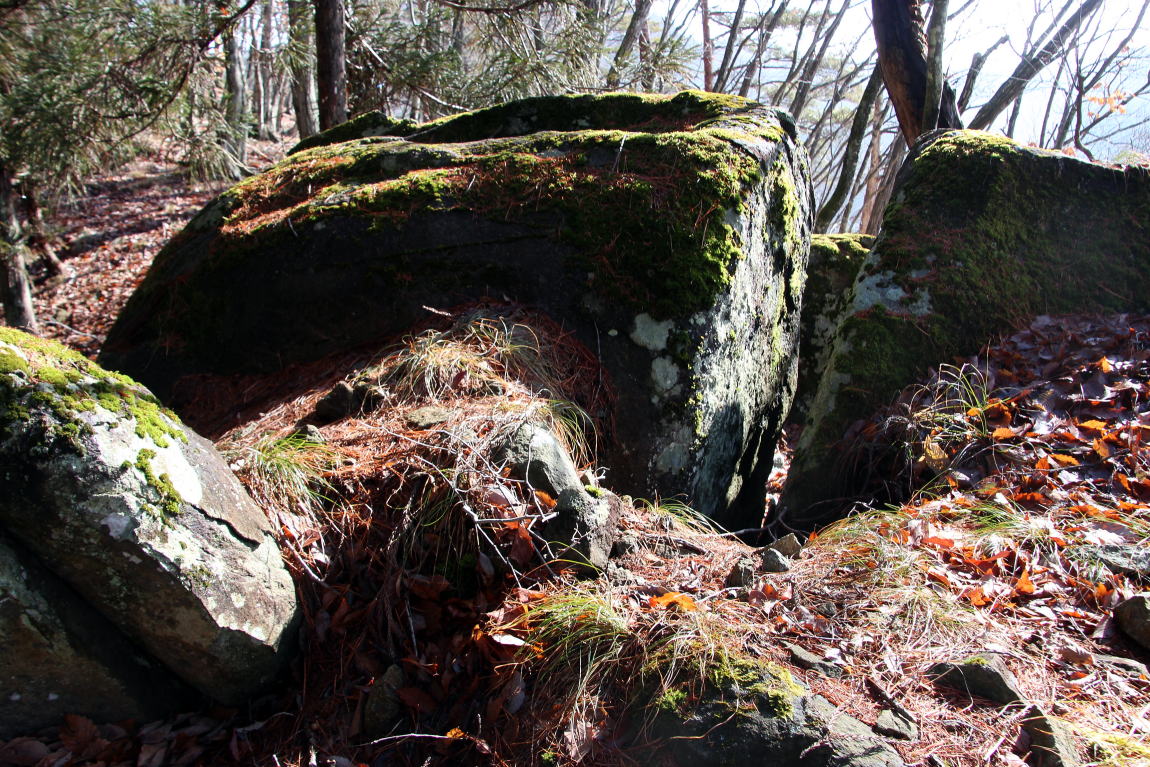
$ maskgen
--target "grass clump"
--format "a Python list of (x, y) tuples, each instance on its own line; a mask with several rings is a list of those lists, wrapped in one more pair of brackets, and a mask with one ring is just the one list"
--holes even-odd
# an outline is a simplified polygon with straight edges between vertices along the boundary
[(339, 460), (339, 453), (329, 446), (315, 441), (304, 434), (295, 433), (285, 436), (265, 435), (248, 446), (234, 448), (224, 451), (229, 463), (241, 478), (251, 493), (267, 506), (280, 510), (313, 515), (319, 512), (328, 501), (332, 487), (326, 476)]

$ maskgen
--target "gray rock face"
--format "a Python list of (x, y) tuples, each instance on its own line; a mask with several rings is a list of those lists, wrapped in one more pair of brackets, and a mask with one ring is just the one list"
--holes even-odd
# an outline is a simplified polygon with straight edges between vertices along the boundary
[(283, 565), (268, 522), (211, 445), (162, 410), (148, 392), (128, 378), (106, 372), (63, 346), (0, 328), (0, 469), (5, 490), (0, 499), (0, 524), (107, 619), (175, 673), (207, 695), (225, 702), (239, 702), (267, 680), (277, 670), (298, 613), (293, 582)]
[(190, 691), (128, 641), (109, 621), (84, 602), (82, 598), (12, 541), (0, 533), (0, 739), (33, 733), (46, 727), (60, 725), (65, 714), (77, 712), (97, 713), (107, 720), (156, 718), (190, 701)]
[(904, 761), (887, 743), (863, 723), (841, 712), (822, 696), (803, 694), (799, 688), (789, 691), (747, 692), (735, 703), (727, 699), (705, 698), (686, 715), (663, 714), (655, 723), (656, 735), (675, 738), (674, 747), (666, 754), (676, 764), (694, 767), (745, 767), (749, 765), (793, 765), (797, 767), (902, 767)]
[[(1144, 168), (1118, 168), (1081, 161), (1058, 153), (1022, 146), (1006, 138), (972, 130), (926, 133), (903, 166), (874, 247), (864, 260), (840, 320), (780, 502), (789, 524), (807, 530), (843, 515), (859, 488), (839, 443), (855, 421), (864, 419), (938, 364), (974, 354), (997, 335), (1017, 328), (1021, 322), (1042, 314), (1141, 312), (1150, 289), (1150, 171)], [(1081, 273), (1095, 275), (1090, 281), (1067, 277)]]
[(949, 687), (971, 696), (978, 696), (1005, 705), (1022, 701), (1024, 696), (1019, 692), (1017, 679), (1006, 665), (1002, 657), (994, 653), (983, 653), (958, 663), (947, 662), (934, 664), (928, 674), (937, 684)]
[(1115, 608), (1114, 615), (1119, 627), (1132, 639), (1145, 649), (1150, 651), (1150, 594), (1138, 594), (1124, 601)]
[(494, 459), (510, 467), (514, 475), (527, 481), (532, 488), (543, 491), (556, 500), (555, 516), (542, 527), (543, 535), (548, 539), (570, 548), (570, 555), (599, 569), (605, 568), (619, 534), (618, 521), (622, 510), (621, 501), (614, 494), (596, 489), (594, 495), (583, 486), (570, 456), (554, 436), (544, 428), (531, 424), (524, 424), (495, 452)]
[(239, 184), (207, 207), (161, 254), (108, 337), (101, 361), (136, 376), (166, 398), (186, 374), (268, 371), (403, 332), (426, 318), (426, 307), (448, 309), (488, 295), (543, 309), (598, 355), (617, 396), (613, 412), (601, 414), (616, 427), (604, 456), (613, 488), (639, 497), (684, 497), (699, 510), (733, 526), (756, 524), (761, 516), (771, 453), (793, 393), (800, 303), (811, 225), (811, 188), (806, 160), (786, 113), (733, 97), (687, 91), (676, 96), (615, 95), (531, 99), (417, 126), (373, 120), (320, 138), (263, 175)]

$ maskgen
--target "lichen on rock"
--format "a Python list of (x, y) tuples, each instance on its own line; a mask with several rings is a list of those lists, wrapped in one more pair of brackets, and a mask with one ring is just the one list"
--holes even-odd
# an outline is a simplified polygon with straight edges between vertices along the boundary
[(841, 321), (782, 500), (792, 523), (804, 527), (833, 518), (840, 506), (826, 501), (853, 493), (850, 479), (833, 465), (831, 447), (855, 420), (865, 417), (934, 365), (977, 352), (983, 344), (1040, 314), (1137, 311), (1145, 309), (1150, 277), (1150, 170), (1136, 167), (1121, 168), (1086, 162), (1058, 153), (1022, 146), (1007, 138), (970, 130), (927, 133), (902, 168), (877, 240), (855, 283), (850, 308)]
[(235, 703), (270, 679), (277, 669), (296, 619), (295, 588), (282, 562), (269, 523), (212, 447), (161, 407), (148, 390), (126, 377), (103, 369), (61, 345), (9, 329), (0, 329), (0, 411), (0, 469), (6, 492), (0, 498), (0, 523), (103, 615), (177, 675), (209, 696)]
[(809, 170), (789, 115), (737, 97), (688, 91), (674, 96), (619, 94), (529, 99), (416, 126), (366, 118), (310, 140), (278, 165), (226, 191), (165, 248), (109, 335), (101, 360), (140, 378), (166, 398), (179, 378), (188, 374), (266, 371), (392, 336), (424, 321), (427, 306), (446, 310), (487, 296), (538, 307), (569, 326), (583, 344), (599, 352), (622, 394), (615, 415), (619, 448), (606, 457), (621, 485), (637, 495), (684, 495), (720, 519), (737, 504), (752, 524), (761, 512), (760, 470), (793, 392), (794, 349), (812, 210)]

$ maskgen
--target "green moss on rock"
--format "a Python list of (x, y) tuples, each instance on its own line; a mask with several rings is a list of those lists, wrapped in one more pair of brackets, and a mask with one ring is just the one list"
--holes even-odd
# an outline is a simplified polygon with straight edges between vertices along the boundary
[(170, 478), (166, 473), (157, 475), (152, 467), (152, 461), (156, 456), (156, 451), (144, 448), (139, 451), (135, 463), (124, 468), (129, 468), (133, 466), (142, 474), (147, 484), (157, 495), (157, 506), (153, 507), (158, 516), (165, 519), (180, 513), (180, 508), (182, 501)]
[(803, 438), (784, 502), (793, 513), (833, 495), (850, 495), (850, 485), (831, 481), (830, 448), (855, 420), (866, 417), (933, 366), (975, 353), (997, 335), (1013, 330), (1040, 314), (1145, 311), (1150, 290), (1150, 172), (1143, 168), (1117, 168), (1085, 162), (1053, 152), (1025, 147), (1001, 136), (957, 130), (919, 147), (902, 173), (873, 252), (866, 258), (850, 314), (840, 329), (828, 375), (820, 385), (813, 426)]
[(13, 329), (0, 327), (0, 436), (11, 434), (13, 422), (26, 420), (34, 410), (45, 410), (53, 416), (47, 437), (64, 437), (75, 445), (79, 437), (90, 432), (90, 427), (76, 416), (82, 412), (89, 412), (98, 407), (117, 415), (132, 418), (137, 436), (150, 439), (161, 447), (168, 446), (170, 438), (186, 442), (186, 436), (177, 418), (140, 385), (125, 376), (104, 370), (82, 355), (54, 341), (44, 339)]

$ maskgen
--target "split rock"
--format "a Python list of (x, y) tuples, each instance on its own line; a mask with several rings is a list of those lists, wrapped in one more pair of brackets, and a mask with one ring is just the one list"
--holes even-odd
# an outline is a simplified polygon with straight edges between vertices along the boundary
[(298, 612), (294, 585), (282, 562), (268, 521), (209, 442), (182, 426), (147, 390), (126, 377), (106, 371), (59, 344), (0, 327), (0, 469), (6, 492), (0, 497), (0, 524), (111, 622), (180, 677), (209, 696), (225, 702), (239, 702), (272, 678), (288, 645)]
[(81, 713), (107, 721), (133, 718), (146, 720), (163, 716), (194, 699), (189, 690), (138, 649), (107, 620), (16, 543), (0, 533), (0, 739), (34, 733), (46, 727), (60, 725), (66, 714)]
[(615, 488), (643, 497), (684, 497), (700, 511), (733, 528), (758, 523), (772, 451), (793, 393), (800, 305), (812, 219), (809, 169), (788, 114), (737, 97), (689, 91), (674, 96), (619, 94), (528, 99), (420, 125), (371, 118), (321, 135), (265, 173), (242, 182), (213, 201), (164, 249), (112, 328), (102, 352), (105, 365), (128, 372), (167, 398), (181, 377), (201, 373), (265, 372), (393, 336), (427, 319), (426, 306), (445, 310), (489, 296), (543, 309), (596, 352), (617, 395), (613, 412), (602, 414), (615, 428), (603, 458)]
[(1015, 329), (1020, 322), (1042, 314), (1143, 311), (1150, 291), (1150, 168), (1116, 168), (1021, 145), (1004, 137), (972, 130), (926, 133), (902, 167), (876, 243), (862, 266), (815, 395), (805, 431), (795, 449), (796, 459), (779, 503), (790, 525), (808, 530), (842, 515), (858, 488), (836, 446), (856, 420), (866, 418), (933, 367), (974, 353), (998, 334)]

